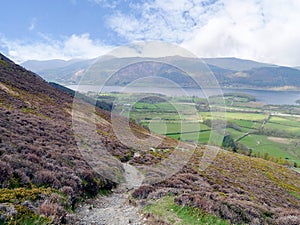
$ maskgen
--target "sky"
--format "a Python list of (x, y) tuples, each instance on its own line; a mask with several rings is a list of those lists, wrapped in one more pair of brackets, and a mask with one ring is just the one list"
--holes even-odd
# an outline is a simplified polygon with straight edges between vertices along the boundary
[(0, 52), (19, 63), (33, 59), (37, 60), (87, 58), (92, 58), (106, 54), (113, 49), (138, 41), (160, 41), (175, 44), (186, 49), (199, 57), (235, 57), (288, 66), (300, 66), (300, 0), (294, 0), (175, 0), (146, 0), (142, 1), (130, 0), (26, 0), (1, 1), (0, 26)]

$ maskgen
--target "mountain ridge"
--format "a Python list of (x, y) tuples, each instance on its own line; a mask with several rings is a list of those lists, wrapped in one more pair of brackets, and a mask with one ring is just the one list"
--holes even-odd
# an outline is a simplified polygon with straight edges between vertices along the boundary
[[(291, 90), (300, 90), (300, 70), (294, 68), (263, 63), (249, 60), (245, 60), (234, 58), (204, 58), (203, 60), (207, 65), (208, 69), (214, 74), (222, 88), (239, 88), (262, 89), (262, 88), (274, 90), (285, 89), (289, 86)], [(67, 85), (74, 84), (94, 84), (95, 82), (107, 80), (111, 69), (116, 65), (121, 65), (126, 66), (137, 59), (136, 57), (128, 58), (107, 57), (103, 60), (100, 58), (98, 62), (94, 60), (65, 61), (63, 66), (57, 67), (49, 65), (46, 69), (38, 69), (34, 70), (35, 66), (27, 62), (22, 65), (40, 74), (45, 79), (49, 81)], [(170, 57), (164, 57), (164, 62), (169, 62), (170, 66), (175, 62), (185, 66), (189, 65), (192, 68), (199, 64), (199, 60), (192, 58), (187, 58), (179, 56), (174, 56)], [(166, 75), (166, 72), (162, 71), (156, 76), (166, 76), (171, 80), (184, 84), (184, 87), (194, 87), (191, 82), (182, 77), (182, 73), (178, 72)], [(112, 81), (110, 85), (122, 86), (134, 79), (128, 74), (122, 77), (122, 82), (118, 81), (120, 80)], [(98, 68), (98, 72), (97, 75), (86, 74), (91, 67)], [(156, 60), (160, 60), (160, 58), (140, 58), (146, 61)]]

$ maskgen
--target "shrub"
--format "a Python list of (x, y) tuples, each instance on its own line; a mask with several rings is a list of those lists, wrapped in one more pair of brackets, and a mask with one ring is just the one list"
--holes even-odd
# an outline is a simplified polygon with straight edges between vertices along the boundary
[(291, 215), (287, 216), (279, 217), (280, 218), (276, 219), (275, 223), (278, 225), (299, 225), (300, 223), (300, 217), (298, 216)]
[(33, 182), (38, 186), (52, 187), (57, 189), (61, 187), (61, 185), (60, 183), (55, 176), (55, 173), (48, 170), (44, 170), (42, 171), (38, 171), (35, 176)]
[(12, 171), (13, 171), (9, 164), (6, 163), (2, 161), (0, 161), (0, 187), (3, 188), (7, 187), (8, 185), (8, 181), (9, 179), (12, 175)]
[(141, 186), (132, 193), (132, 197), (140, 199), (146, 199), (151, 192), (154, 191), (154, 188), (150, 186), (146, 185), (142, 185), (144, 186)]
[(61, 224), (61, 223), (64, 219), (65, 215), (66, 217), (66, 212), (59, 204), (55, 203), (51, 203), (48, 201), (46, 201), (42, 204), (41, 204), (38, 210), (39, 214), (44, 215), (44, 216), (52, 218), (52, 223), (55, 224)]

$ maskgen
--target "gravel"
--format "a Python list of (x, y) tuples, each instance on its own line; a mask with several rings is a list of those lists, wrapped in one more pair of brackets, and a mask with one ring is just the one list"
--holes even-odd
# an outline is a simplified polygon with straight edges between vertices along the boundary
[(76, 214), (77, 220), (76, 225), (142, 225), (146, 224), (146, 220), (140, 212), (140, 209), (137, 205), (130, 203), (129, 198), (131, 191), (138, 187), (142, 183), (143, 175), (137, 170), (133, 166), (124, 163), (123, 166), (125, 170), (124, 174), (126, 181), (113, 191), (112, 195), (106, 196), (100, 196), (91, 203), (86, 203), (83, 205), (78, 207)]

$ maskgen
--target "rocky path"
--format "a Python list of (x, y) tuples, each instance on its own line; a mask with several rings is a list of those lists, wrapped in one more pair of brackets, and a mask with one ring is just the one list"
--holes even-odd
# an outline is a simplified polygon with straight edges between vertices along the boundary
[(106, 196), (100, 196), (91, 203), (90, 204), (86, 203), (77, 209), (77, 213), (78, 220), (77, 225), (138, 225), (142, 225), (146, 223), (139, 211), (139, 207), (133, 205), (129, 203), (129, 199), (130, 193), (134, 188), (139, 186), (143, 178), (141, 174), (132, 166), (128, 164), (123, 164), (125, 171), (124, 177), (125, 175), (126, 182), (120, 185), (117, 189), (113, 190), (113, 194)]

